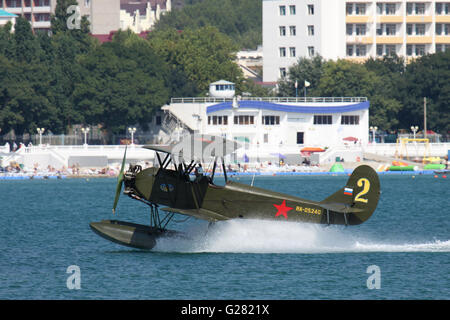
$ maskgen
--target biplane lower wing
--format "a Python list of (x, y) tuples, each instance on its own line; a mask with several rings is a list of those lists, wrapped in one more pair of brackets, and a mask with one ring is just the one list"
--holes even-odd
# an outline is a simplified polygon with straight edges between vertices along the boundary
[(196, 218), (205, 220), (213, 222), (227, 220), (231, 219), (230, 218), (219, 214), (209, 210), (201, 208), (197, 209), (188, 209), (168, 208), (161, 208), (161, 210), (172, 213), (177, 213), (194, 217)]

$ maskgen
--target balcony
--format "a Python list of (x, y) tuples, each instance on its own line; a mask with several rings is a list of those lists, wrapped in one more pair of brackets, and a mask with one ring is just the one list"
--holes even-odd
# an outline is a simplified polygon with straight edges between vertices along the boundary
[(406, 16), (406, 22), (409, 23), (432, 23), (433, 21), (433, 20), (432, 16), (428, 16), (422, 15), (420, 16)]
[(34, 7), (33, 9), (33, 13), (51, 13), (51, 7), (49, 6), (42, 6), (40, 7)]
[(397, 24), (403, 23), (403, 16), (398, 16), (388, 15), (384, 16), (377, 16), (377, 23), (387, 23), (394, 24), (399, 23)]
[(433, 41), (431, 36), (407, 36), (407, 43), (410, 44), (431, 44), (432, 42)]
[(377, 36), (376, 39), (377, 44), (402, 44), (403, 42), (403, 37), (393, 36)]
[(438, 34), (435, 38), (435, 42), (441, 44), (450, 44), (450, 35), (442, 36), (438, 36)]
[(372, 23), (372, 21), (373, 21), (371, 16), (355, 15), (347, 15), (346, 18), (346, 23), (363, 24)]
[(450, 15), (436, 15), (435, 17), (436, 23), (450, 23)]

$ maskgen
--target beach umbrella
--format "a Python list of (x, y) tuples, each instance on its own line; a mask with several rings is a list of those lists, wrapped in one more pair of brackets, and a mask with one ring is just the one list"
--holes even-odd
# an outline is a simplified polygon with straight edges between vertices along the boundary
[(300, 152), (324, 152), (325, 150), (321, 148), (317, 147), (305, 147), (301, 149)]
[(358, 141), (358, 138), (350, 136), (348, 137), (343, 138), (344, 141), (349, 141), (351, 142)]

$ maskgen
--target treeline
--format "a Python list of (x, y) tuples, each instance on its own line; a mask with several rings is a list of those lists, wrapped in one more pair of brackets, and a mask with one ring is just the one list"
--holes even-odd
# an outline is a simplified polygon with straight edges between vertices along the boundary
[(295, 96), (295, 81), (297, 81), (299, 95), (303, 95), (304, 85), (305, 80), (311, 84), (307, 89), (307, 96), (330, 97), (349, 97), (358, 96), (367, 97), (370, 101), (370, 124), (386, 131), (396, 131), (400, 129), (408, 129), (413, 125), (417, 125), (423, 130), (424, 116), (424, 97), (427, 97), (427, 128), (446, 135), (450, 130), (450, 51), (428, 55), (417, 58), (406, 65), (403, 58), (395, 56), (390, 58), (386, 56), (381, 59), (370, 59), (363, 63), (354, 63), (347, 60), (325, 61), (320, 55), (311, 59), (301, 58), (289, 70), (287, 77), (279, 83), (279, 96)]
[(162, 16), (155, 26), (155, 30), (172, 29), (180, 30), (191, 29), (196, 29), (201, 27), (210, 26), (216, 27), (219, 31), (227, 35), (232, 38), (234, 43), (238, 45), (239, 49), (256, 49), (262, 42), (262, 0), (209, 0), (205, 1), (197, 0), (183, 0), (175, 3), (183, 7), (178, 10), (175, 9), (168, 13)]
[(142, 39), (130, 31), (120, 31), (114, 35), (113, 41), (102, 44), (89, 35), (89, 22), (83, 18), (80, 29), (68, 30), (66, 23), (68, 16), (65, 9), (76, 0), (59, 0), (52, 21), (52, 35), (34, 34), (28, 21), (22, 17), (17, 18), (14, 33), (11, 32), (11, 23), (0, 28), (0, 62), (2, 69), (0, 76), (0, 123), (1, 135), (13, 130), (16, 134), (35, 133), (37, 127), (43, 127), (55, 134), (68, 133), (72, 125), (77, 124), (98, 126), (107, 135), (125, 133), (128, 126), (139, 124), (145, 129), (153, 113), (169, 101), (171, 97), (205, 95), (210, 82), (224, 79), (235, 82), (239, 93), (244, 91), (258, 94), (261, 89), (244, 79), (241, 71), (234, 61), (237, 46), (230, 38), (209, 26), (181, 32), (169, 29), (151, 32), (149, 39)]

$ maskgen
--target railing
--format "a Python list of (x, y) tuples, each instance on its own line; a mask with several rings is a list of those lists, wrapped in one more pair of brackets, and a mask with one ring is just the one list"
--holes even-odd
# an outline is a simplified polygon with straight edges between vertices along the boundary
[[(243, 101), (255, 101), (276, 102), (311, 103), (356, 103), (368, 101), (367, 97), (241, 97), (240, 100)], [(186, 98), (172, 98), (170, 103), (211, 103), (230, 102), (234, 100), (231, 98), (224, 98), (202, 97), (188, 97)]]

